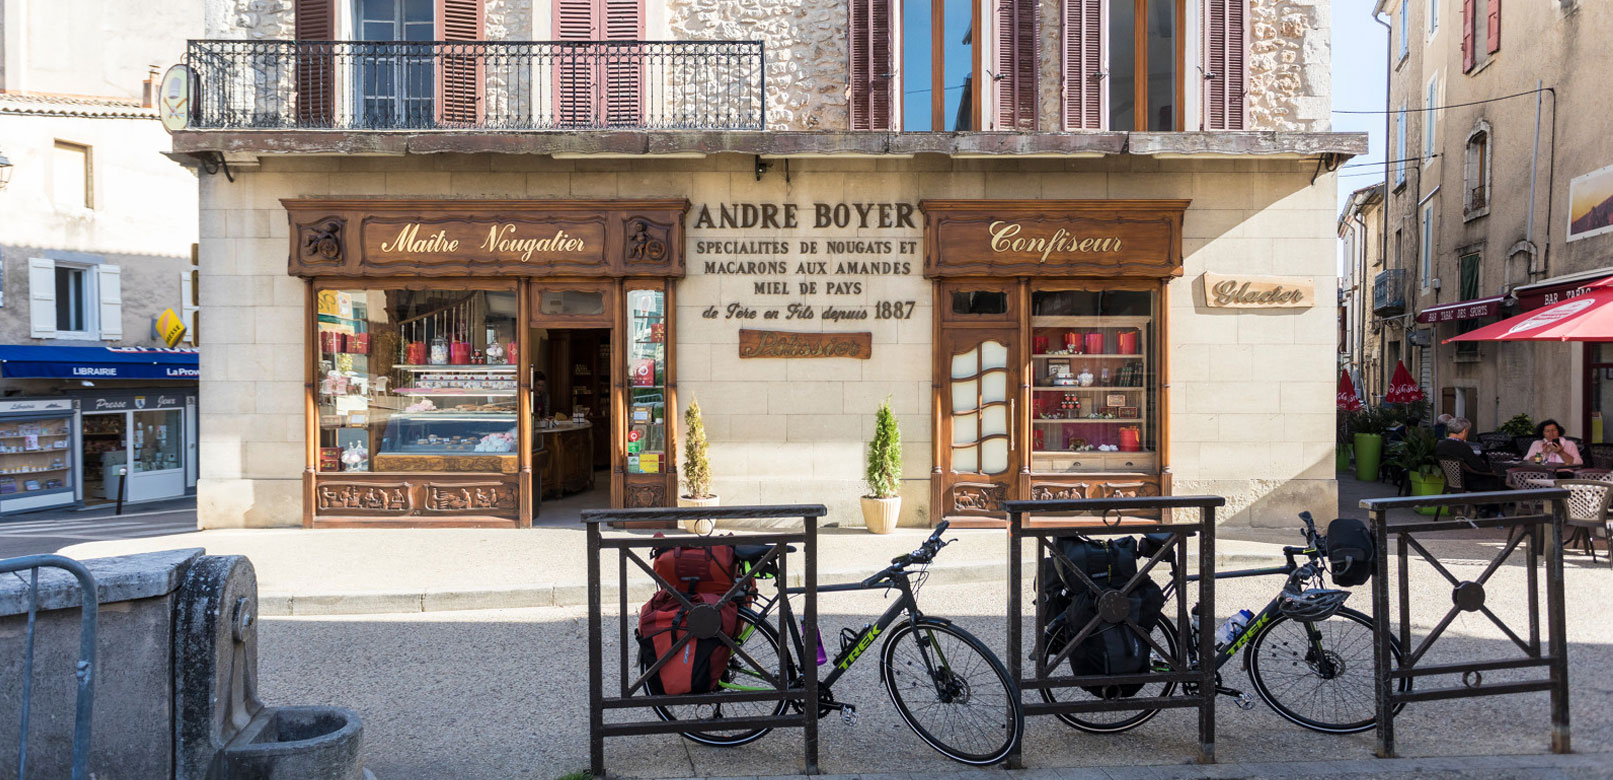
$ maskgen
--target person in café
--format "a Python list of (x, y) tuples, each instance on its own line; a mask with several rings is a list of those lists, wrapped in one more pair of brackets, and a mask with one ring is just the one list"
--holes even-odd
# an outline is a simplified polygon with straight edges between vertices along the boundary
[(1554, 420), (1548, 419), (1537, 425), (1537, 439), (1530, 447), (1525, 456), (1525, 461), (1571, 467), (1584, 465), (1575, 443), (1566, 438), (1561, 425)]
[(1464, 487), (1471, 492), (1503, 490), (1505, 486), (1500, 476), (1495, 474), (1486, 460), (1476, 452), (1467, 441), (1471, 431), (1471, 422), (1464, 417), (1454, 417), (1446, 423), (1447, 436), (1436, 443), (1435, 454), (1438, 459), (1458, 460), (1463, 466)]

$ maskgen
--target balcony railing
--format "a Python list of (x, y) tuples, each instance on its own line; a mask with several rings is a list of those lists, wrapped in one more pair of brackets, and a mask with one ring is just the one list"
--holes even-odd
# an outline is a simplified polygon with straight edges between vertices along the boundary
[(185, 60), (198, 77), (191, 129), (405, 130), (412, 131), (494, 130), (514, 131), (621, 130), (760, 130), (765, 128), (764, 45), (759, 41), (380, 42), (191, 40)]
[(1391, 316), (1405, 313), (1406, 306), (1407, 271), (1403, 269), (1391, 269), (1377, 273), (1373, 285), (1373, 313), (1379, 316)]

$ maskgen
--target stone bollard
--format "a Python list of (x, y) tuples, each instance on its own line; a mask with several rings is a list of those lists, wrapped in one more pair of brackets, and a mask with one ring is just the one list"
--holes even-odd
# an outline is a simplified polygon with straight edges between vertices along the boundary
[(175, 704), (174, 739), (176, 780), (360, 780), (364, 775), (360, 759), (363, 723), (356, 713), (346, 708), (309, 706), (289, 707), (265, 706), (257, 697), (257, 597), (255, 573), (249, 560), (241, 556), (208, 556), (198, 559), (184, 575), (175, 614)]

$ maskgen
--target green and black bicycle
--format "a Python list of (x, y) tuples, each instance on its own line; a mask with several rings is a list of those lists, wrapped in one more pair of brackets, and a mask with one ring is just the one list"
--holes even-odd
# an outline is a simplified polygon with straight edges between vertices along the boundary
[[(1278, 575), (1289, 577), (1283, 589), (1228, 642), (1219, 644), (1209, 661), (1218, 671), (1242, 651), (1245, 669), (1258, 697), (1285, 719), (1314, 731), (1339, 734), (1362, 732), (1375, 727), (1373, 619), (1343, 605), (1350, 592), (1318, 587), (1327, 569), (1326, 538), (1318, 534), (1310, 513), (1303, 513), (1305, 546), (1284, 546), (1285, 565), (1214, 573), (1215, 580)], [(1056, 716), (1072, 727), (1093, 733), (1113, 733), (1135, 728), (1153, 718), (1160, 709), (1139, 709), (1114, 712), (1062, 713)], [(1048, 659), (1055, 658), (1071, 629), (1061, 614), (1045, 626), (1043, 647)], [(1179, 640), (1176, 627), (1163, 615), (1153, 625), (1150, 638), (1175, 657)], [(1094, 694), (1081, 688), (1042, 688), (1042, 697), (1049, 702), (1075, 702), (1093, 699)], [(1191, 668), (1200, 668), (1197, 605), (1186, 644)], [(1176, 683), (1149, 683), (1133, 695), (1142, 698), (1171, 696), (1176, 690)], [(1247, 693), (1221, 685), (1217, 672), (1217, 693), (1233, 696), (1241, 709), (1252, 709), (1255, 701)], [(1165, 588), (1167, 600), (1175, 595), (1175, 558), (1170, 558), (1173, 576)], [(1152, 664), (1157, 672), (1171, 668), (1154, 650)], [(1402, 649), (1393, 637), (1390, 646), (1397, 667)], [(1412, 680), (1400, 678), (1401, 691), (1409, 690)], [(1185, 580), (1195, 583), (1200, 577), (1190, 574)], [(1301, 554), (1309, 560), (1299, 564)]]
[[(842, 629), (840, 647), (831, 664), (819, 651), (818, 663), (831, 665), (828, 674), (819, 678), (820, 717), (837, 710), (848, 724), (856, 722), (856, 706), (836, 700), (831, 687), (883, 636), (879, 655), (882, 682), (900, 716), (924, 742), (953, 760), (982, 767), (1002, 761), (1023, 735), (1023, 717), (1015, 691), (1003, 663), (983, 642), (946, 619), (922, 613), (915, 597), (927, 578), (927, 567), (947, 542), (940, 539), (948, 524), (943, 521), (917, 550), (893, 559), (891, 565), (861, 582), (820, 586), (819, 593), (891, 589), (899, 594), (893, 604), (875, 621), (858, 630)], [(751, 660), (734, 655), (719, 686), (730, 691), (774, 691), (770, 681), (780, 668), (780, 636), (768, 618), (778, 611), (788, 629), (792, 650), (783, 667), (789, 687), (800, 687), (804, 678), (800, 660), (807, 657), (800, 626), (792, 613), (788, 595), (799, 594), (801, 589), (788, 589), (786, 598), (767, 597), (752, 586), (751, 607), (741, 608), (735, 639)], [(722, 719), (780, 716), (800, 703), (739, 701), (714, 705), (656, 707), (657, 714), (666, 721), (690, 721), (690, 730), (681, 733), (690, 740), (716, 746), (740, 746), (765, 736), (770, 729), (722, 729)], [(747, 567), (762, 559), (768, 548), (739, 546), (735, 556)], [(777, 568), (757, 571), (757, 579), (776, 577)]]

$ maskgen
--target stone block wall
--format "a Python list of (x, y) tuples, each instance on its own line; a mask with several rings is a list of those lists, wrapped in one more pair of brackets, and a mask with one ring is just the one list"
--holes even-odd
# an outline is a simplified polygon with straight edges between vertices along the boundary
[[(695, 204), (857, 202), (917, 202), (925, 198), (1193, 198), (1185, 222), (1185, 275), (1169, 286), (1172, 458), (1176, 493), (1215, 492), (1233, 499), (1227, 522), (1287, 524), (1298, 510), (1331, 505), (1335, 323), (1330, 305), (1299, 311), (1239, 313), (1203, 307), (1197, 277), (1205, 271), (1302, 277), (1321, 290), (1334, 289), (1334, 181), (1327, 175), (1310, 184), (1315, 164), (1302, 161), (1106, 159), (1096, 160), (794, 159), (787, 183), (779, 164), (757, 181), (750, 157), (724, 156), (684, 160), (558, 160), (525, 156), (441, 155), (409, 158), (268, 158), (260, 169), (237, 171), (234, 184), (217, 175), (202, 177), (202, 245), (204, 320), (232, 322), (202, 354), (200, 516), (203, 527), (296, 525), (301, 519), (301, 473), (304, 466), (303, 368), (304, 284), (286, 275), (287, 223), (280, 197), (570, 198), (685, 197)], [(906, 273), (869, 276), (859, 292), (833, 300), (849, 308), (886, 300), (915, 301), (909, 320), (826, 324), (821, 319), (750, 324), (746, 327), (873, 332), (873, 360), (739, 359), (735, 321), (704, 317), (708, 306), (760, 300), (752, 278), (706, 271), (705, 263), (727, 255), (700, 250), (699, 241), (767, 235), (767, 231), (704, 229), (691, 212), (687, 240), (689, 274), (676, 289), (679, 400), (698, 398), (706, 414), (715, 484), (725, 503), (804, 501), (830, 505), (830, 521), (857, 525), (863, 453), (878, 402), (889, 396), (902, 426), (905, 471), (903, 523), (926, 522), (931, 454), (931, 286), (916, 264)], [(841, 230), (845, 238), (917, 239), (918, 231), (870, 227)]]

